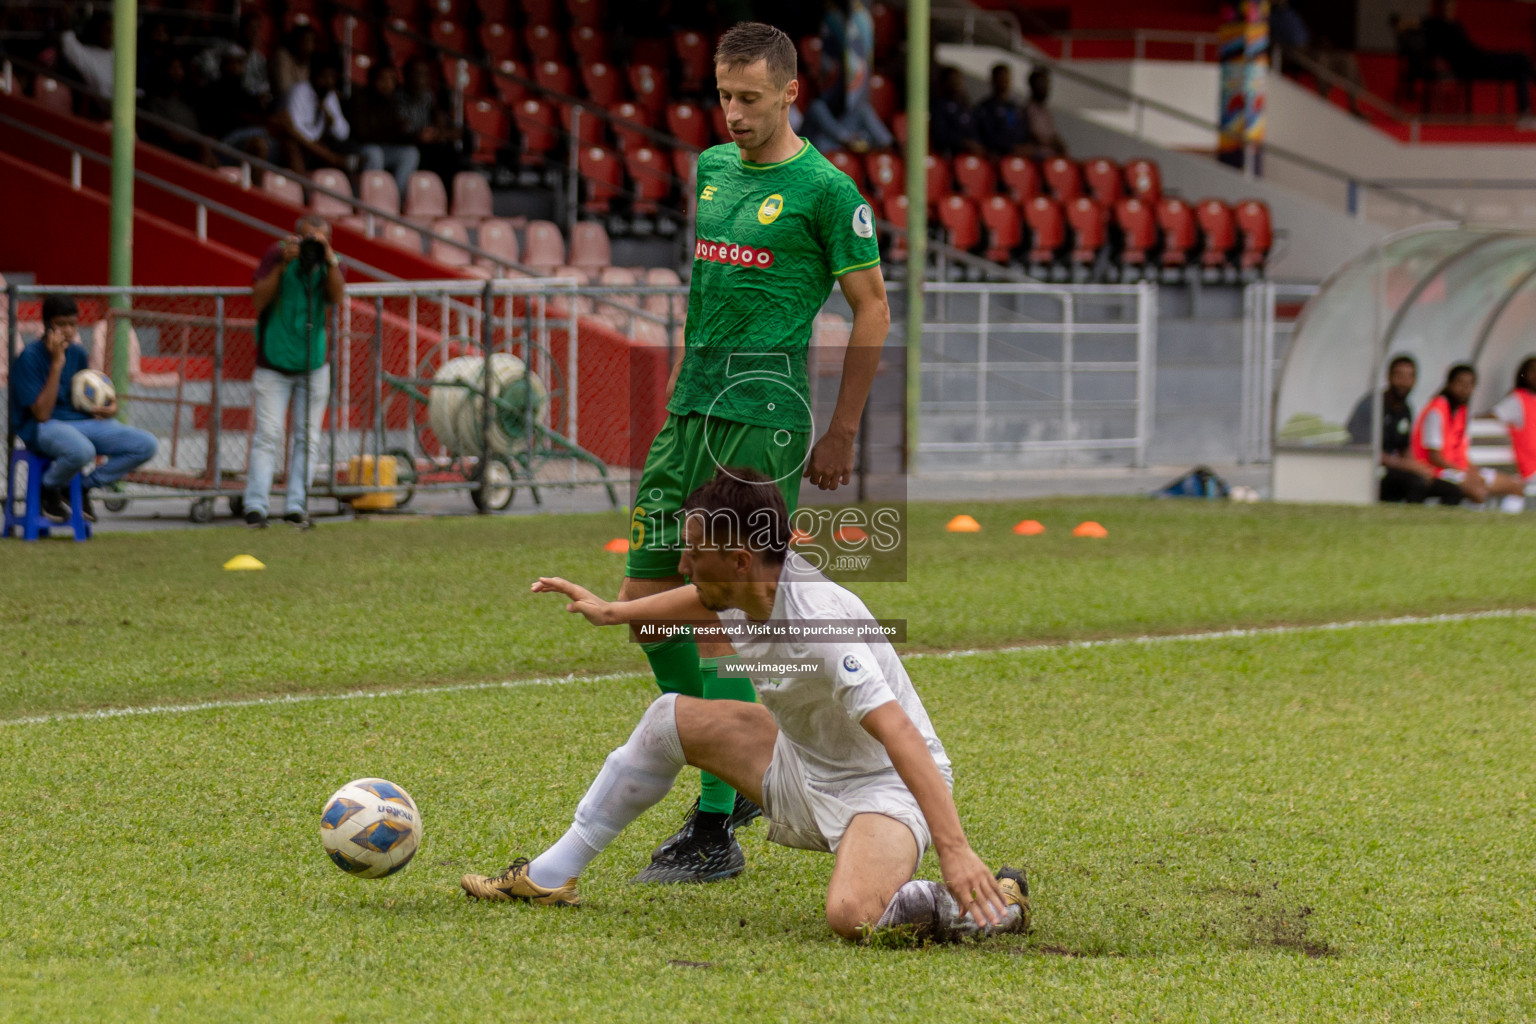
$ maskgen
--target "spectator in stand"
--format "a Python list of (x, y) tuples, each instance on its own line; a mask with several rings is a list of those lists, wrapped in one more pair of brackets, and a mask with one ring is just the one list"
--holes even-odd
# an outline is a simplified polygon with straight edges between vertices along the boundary
[[(1434, 497), (1444, 504), (1459, 504), (1463, 493), (1455, 484), (1438, 478), (1436, 467), (1413, 457), (1410, 452), (1414, 421), (1414, 414), (1408, 399), (1416, 383), (1417, 364), (1409, 355), (1397, 355), (1388, 367), (1388, 385), (1382, 394), (1382, 407), (1379, 500), (1383, 502), (1423, 503), (1428, 497)], [(1353, 444), (1369, 446), (1372, 442), (1371, 431), (1372, 397), (1368, 394), (1359, 401), (1346, 427)]]
[[(9, 412), (12, 429), (30, 451), (54, 461), (42, 478), (41, 510), (52, 522), (65, 522), (70, 514), (66, 493), (74, 474), (84, 472), (82, 513), (88, 521), (96, 521), (90, 491), (108, 486), (155, 455), (157, 439), (146, 431), (116, 421), (117, 403), (92, 414), (75, 409), (70, 401), (73, 376), (88, 366), (88, 353), (78, 340), (79, 309), (73, 297), (48, 294), (42, 303), (43, 335), (24, 347), (11, 367)], [(108, 460), (96, 467), (98, 455)]]
[(111, 14), (101, 13), (92, 18), (87, 25), (83, 40), (70, 27), (60, 35), (60, 46), (63, 56), (88, 88), (108, 100), (112, 98), (114, 87), (113, 20)]
[(284, 164), (301, 176), (318, 167), (336, 167), (350, 170), (354, 162), (343, 151), (351, 136), (351, 126), (344, 115), (336, 89), (339, 73), (335, 62), (317, 57), (311, 63), (310, 78), (295, 85), (287, 92), (282, 111), (273, 121), (283, 152)]
[(1521, 52), (1485, 50), (1473, 43), (1464, 28), (1456, 19), (1457, 9), (1456, 0), (1434, 0), (1430, 16), (1423, 19), (1422, 24), (1426, 46), (1430, 55), (1444, 59), (1456, 77), (1464, 81), (1509, 81), (1515, 84), (1517, 111), (1522, 120), (1522, 127), (1529, 127), (1531, 109), (1530, 94), (1532, 80), (1536, 77), (1536, 69), (1529, 56)]
[[(1279, 67), (1286, 68), (1284, 57), (1300, 57), (1299, 69), (1311, 75), (1319, 95), (1327, 98), (1336, 78), (1346, 83), (1349, 109), (1355, 116), (1362, 116), (1357, 95), (1365, 88), (1358, 62), (1353, 53), (1336, 48), (1326, 37), (1320, 36), (1315, 47), (1311, 31), (1289, 0), (1273, 0), (1270, 16), (1271, 43), (1281, 57)], [(1316, 73), (1319, 68), (1331, 78)]]
[[(1513, 391), (1495, 406), (1492, 414), (1505, 424), (1510, 436), (1516, 467), (1525, 489), (1536, 483), (1536, 355), (1523, 360), (1517, 372)], [(1524, 511), (1524, 498), (1506, 497), (1503, 502), (1507, 511)]]
[(291, 403), (295, 407), (288, 465), (284, 520), (300, 528), (308, 528), (307, 490), (319, 449), (330, 386), (326, 328), (329, 308), (343, 300), (345, 285), (339, 259), (330, 245), (330, 226), (318, 215), (307, 214), (299, 219), (294, 235), (272, 245), (263, 256), (253, 278), (252, 298), (257, 314), (257, 366), (252, 377), (256, 422), (243, 501), (247, 526), (260, 529), (267, 525), (271, 484)]
[(274, 97), (280, 104), (285, 100), (288, 92), (298, 84), (310, 80), (311, 66), (318, 44), (318, 37), (310, 25), (300, 25), (291, 31), (275, 55), (271, 68), (271, 84)]
[(939, 70), (937, 95), (932, 107), (930, 121), (930, 143), (934, 151), (947, 157), (963, 153), (985, 155), (986, 151), (978, 140), (975, 120), (965, 88), (963, 76), (958, 67), (946, 66)]
[(238, 49), (244, 52), (243, 87), (249, 95), (259, 99), (264, 107), (270, 105), (273, 92), (267, 59), (262, 49), (266, 25), (265, 16), (260, 10), (247, 10), (241, 17), (238, 41), (222, 41), (202, 51), (196, 59), (199, 72), (205, 80), (214, 81), (221, 73), (224, 57), (230, 50)]
[[(217, 139), (225, 145), (242, 151), (262, 160), (272, 160), (274, 146), (267, 128), (266, 108), (261, 99), (248, 92), (245, 85), (245, 53), (240, 47), (232, 47), (224, 51), (221, 66), (221, 76), (202, 91), (199, 118), (203, 133)], [(216, 158), (220, 164), (235, 164), (235, 160), (219, 153)]]
[(1028, 127), (1030, 155), (1038, 159), (1068, 155), (1066, 146), (1058, 131), (1048, 104), (1051, 86), (1050, 72), (1044, 68), (1034, 68), (1027, 79), (1031, 97), (1024, 107)]
[(991, 70), (991, 91), (988, 97), (975, 106), (973, 113), (977, 139), (985, 150), (996, 156), (1030, 155), (1028, 122), (1023, 108), (1011, 98), (1011, 69), (1005, 64), (998, 63)]
[(1506, 511), (1523, 510), (1523, 482), (1489, 467), (1474, 467), (1470, 465), (1469, 403), (1476, 386), (1476, 371), (1468, 364), (1456, 364), (1448, 372), (1445, 387), (1428, 405), (1415, 424), (1411, 440), (1411, 455), (1415, 461), (1426, 462), (1435, 467), (1437, 479), (1454, 484), (1464, 497), (1477, 504), (1486, 502), (1490, 494), (1521, 498), (1519, 508), (1513, 508), (1506, 504)]
[(405, 86), (396, 93), (404, 136), (419, 148), (421, 166), (436, 173), (448, 182), (461, 164), (458, 144), (462, 138), (462, 130), (452, 124), (446, 97), (437, 85), (437, 70), (427, 58), (417, 57), (407, 63), (405, 77)]
[(163, 64), (147, 69), (153, 77), (146, 91), (144, 111), (171, 123), (167, 125), (150, 123), (147, 119), (139, 121), (141, 135), (146, 141), (188, 158), (213, 166), (217, 165), (209, 148), (190, 136), (203, 133), (196, 110), (186, 97), (189, 92), (185, 64), (179, 56), (172, 55), (164, 59)]
[(405, 121), (396, 98), (399, 85), (399, 73), (395, 67), (381, 62), (371, 67), (367, 89), (358, 91), (352, 98), (349, 110), (353, 139), (364, 170), (387, 170), (394, 176), (401, 196), (406, 195), (408, 179), (418, 168), (421, 158), (420, 151), (406, 133)]

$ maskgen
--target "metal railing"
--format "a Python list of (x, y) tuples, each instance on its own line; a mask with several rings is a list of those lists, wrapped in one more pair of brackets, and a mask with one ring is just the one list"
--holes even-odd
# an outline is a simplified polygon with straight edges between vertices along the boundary
[(1086, 465), (1145, 465), (1153, 418), (1157, 289), (1155, 285), (940, 284), (929, 285), (922, 354), (921, 457), (924, 466), (939, 458), (949, 467), (1023, 468)]
[(1247, 285), (1244, 292), (1243, 346), (1239, 461), (1243, 463), (1266, 463), (1270, 461), (1275, 427), (1273, 421), (1277, 376), (1300, 318), (1301, 309), (1321, 289), (1318, 284), (1259, 281)]

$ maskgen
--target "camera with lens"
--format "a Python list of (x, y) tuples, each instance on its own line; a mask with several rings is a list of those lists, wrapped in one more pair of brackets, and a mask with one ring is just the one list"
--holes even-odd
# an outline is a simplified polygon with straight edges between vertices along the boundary
[(311, 237), (305, 237), (300, 244), (298, 258), (300, 270), (307, 275), (317, 268), (325, 264), (327, 259), (324, 243), (318, 239)]

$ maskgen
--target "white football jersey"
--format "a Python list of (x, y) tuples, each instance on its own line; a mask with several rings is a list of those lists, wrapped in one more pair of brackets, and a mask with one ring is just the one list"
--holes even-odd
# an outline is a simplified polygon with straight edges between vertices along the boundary
[[(952, 778), (949, 759), (893, 645), (884, 637), (817, 642), (735, 637), (731, 640), (747, 669), (761, 703), (773, 714), (784, 737), (794, 744), (809, 775), (827, 782), (891, 770), (893, 766), (882, 744), (859, 725), (866, 713), (893, 700), (899, 702), (923, 737), (946, 781)], [(856, 595), (830, 580), (797, 553), (787, 555), (778, 583), (771, 618), (775, 622), (873, 624), (876, 619)], [(750, 623), (744, 611), (731, 609), (718, 614), (729, 625)], [(813, 675), (776, 673), (772, 666), (790, 664), (809, 667)]]

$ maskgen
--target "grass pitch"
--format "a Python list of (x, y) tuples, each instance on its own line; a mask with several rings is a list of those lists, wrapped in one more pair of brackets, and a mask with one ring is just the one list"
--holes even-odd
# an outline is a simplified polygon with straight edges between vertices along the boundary
[[(986, 859), (1029, 868), (1037, 931), (964, 948), (869, 951), (835, 940), (820, 917), (831, 858), (767, 845), (760, 824), (742, 834), (751, 868), (741, 880), (704, 887), (630, 887), (626, 882), (694, 797), (693, 774), (593, 864), (577, 911), (467, 903), (455, 887), (460, 872), (495, 868), (556, 838), (604, 754), (624, 737), (655, 690), (643, 677), (0, 726), (0, 1020), (443, 1021), (516, 1020), (1519, 1020), (1536, 1004), (1531, 858), (1536, 619), (1520, 618), (916, 660), (909, 667), (956, 764), (958, 805), (974, 844)], [(238, 698), (635, 668), (639, 658), (620, 636), (595, 632), (521, 591), (534, 573), (557, 572), (611, 590), (620, 565), (597, 546), (623, 529), (616, 516), (575, 519), (373, 523), (296, 534), (219, 531), (100, 538), (88, 546), (0, 544), (6, 629), (0, 639), (0, 719), (102, 707)], [(1526, 523), (1450, 510), (1316, 510), (1096, 501), (917, 510), (910, 583), (861, 587), (877, 615), (909, 618), (916, 645), (942, 648), (1531, 605), (1536, 594), (1536, 550)], [(427, 839), (410, 870), (377, 883), (336, 872), (318, 848), (319, 805), (342, 781), (377, 774), (406, 785), (423, 809)], [(263, 574), (219, 574), (217, 564), (244, 549), (273, 566)], [(936, 526), (958, 510), (978, 515), (982, 536), (945, 536)], [(1070, 525), (1092, 516), (1111, 528), (1107, 542), (1068, 538)], [(1043, 539), (1005, 534), (1026, 513), (1052, 527)]]

